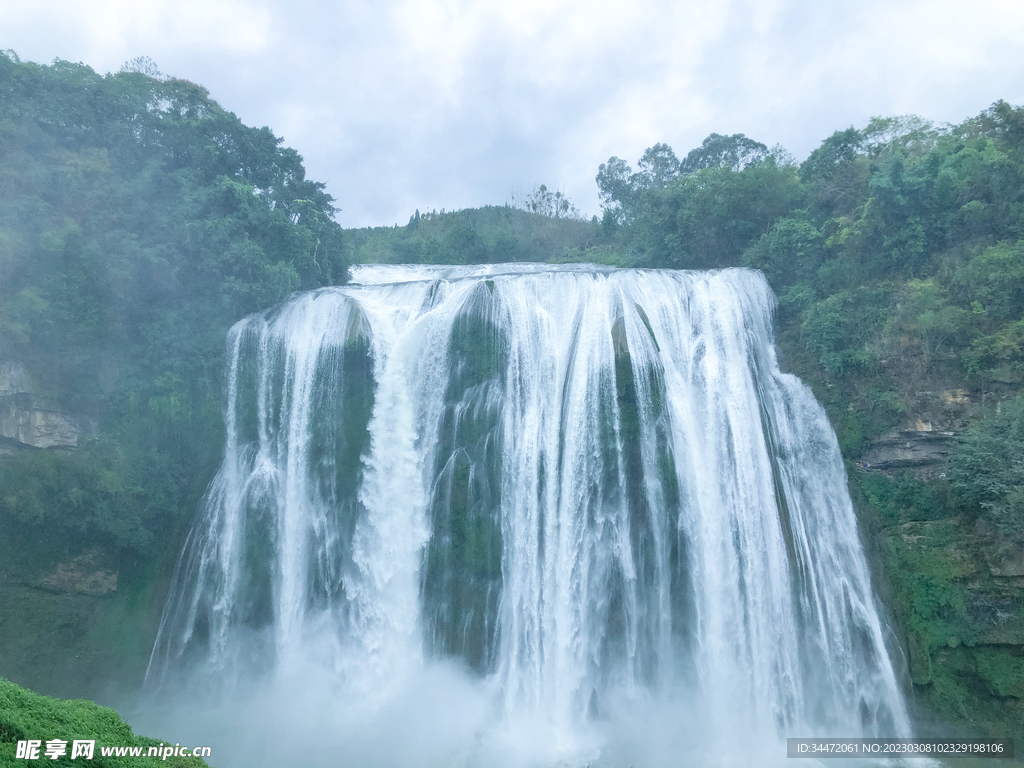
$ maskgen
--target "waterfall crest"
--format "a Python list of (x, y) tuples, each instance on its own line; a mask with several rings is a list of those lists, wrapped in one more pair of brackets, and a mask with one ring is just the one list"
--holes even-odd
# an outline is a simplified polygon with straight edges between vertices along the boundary
[(476, 267), (366, 266), (354, 268), (352, 285), (310, 292), (237, 324), (229, 335), (225, 457), (179, 560), (146, 677), (153, 686), (188, 668), (220, 687), (257, 676), (285, 677), (313, 661), (344, 691), (384, 701), (407, 674), (450, 658), (470, 669), (502, 721), (534, 716), (564, 734), (616, 719), (626, 702), (679, 701), (702, 718), (701, 740), (728, 743), (738, 729), (776, 740), (788, 736), (906, 736), (911, 730), (874, 599), (835, 435), (807, 386), (779, 370), (772, 341), (773, 296), (761, 273), (747, 270), (692, 272), (517, 264)]

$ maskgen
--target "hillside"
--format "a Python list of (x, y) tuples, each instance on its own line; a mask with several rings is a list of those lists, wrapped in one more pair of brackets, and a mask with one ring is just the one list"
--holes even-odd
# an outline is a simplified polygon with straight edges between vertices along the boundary
[[(7, 768), (15, 766), (72, 766), (85, 759), (98, 768), (119, 768), (124, 765), (204, 768), (208, 763), (192, 753), (195, 747), (186, 748), (184, 754), (178, 743), (165, 742), (136, 735), (115, 711), (84, 700), (63, 701), (35, 694), (0, 677), (0, 766)], [(36, 740), (38, 758), (33, 759), (18, 755), (18, 743)], [(83, 751), (75, 752), (76, 745)], [(205, 753), (201, 746), (198, 753)]]
[(59, 61), (48, 67), (19, 62), (10, 54), (0, 54), (0, 454), (0, 653), (4, 674), (51, 694), (93, 694), (116, 677), (128, 688), (137, 685), (147, 660), (166, 580), (198, 502), (219, 460), (223, 435), (221, 400), (224, 336), (238, 318), (278, 301), (293, 290), (343, 282), (348, 272), (344, 238), (323, 185), (306, 179), (300, 157), (266, 129), (247, 128), (194, 83), (127, 71), (101, 77), (86, 66)]

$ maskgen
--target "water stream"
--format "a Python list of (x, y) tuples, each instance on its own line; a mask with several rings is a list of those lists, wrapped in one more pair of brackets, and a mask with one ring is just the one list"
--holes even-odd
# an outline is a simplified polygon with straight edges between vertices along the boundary
[[(907, 736), (910, 726), (863, 555), (836, 437), (809, 388), (777, 367), (772, 335), (773, 296), (761, 273), (744, 270), (691, 272), (516, 264), (479, 267), (367, 266), (354, 268), (352, 285), (308, 293), (238, 323), (229, 335), (225, 455), (179, 561), (146, 678), (150, 689), (169, 693), (186, 678), (193, 698), (212, 697), (243, 718), (252, 744), (275, 713), (332, 745), (303, 751), (295, 765), (742, 765), (784, 762), (786, 736)], [(218, 766), (237, 759), (225, 750)]]

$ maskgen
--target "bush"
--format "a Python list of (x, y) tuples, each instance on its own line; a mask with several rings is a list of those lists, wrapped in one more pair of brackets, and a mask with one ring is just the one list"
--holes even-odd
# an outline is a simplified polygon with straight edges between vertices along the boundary
[(966, 430), (956, 448), (951, 453), (947, 475), (967, 505), (982, 519), (995, 525), (1001, 532), (1019, 535), (1024, 522), (1024, 395), (1004, 402)]
[(16, 528), (32, 537), (50, 540), (80, 536), (92, 543), (111, 544), (120, 549), (142, 550), (152, 542), (152, 534), (145, 526), (140, 514), (141, 490), (131, 483), (131, 472), (120, 450), (109, 444), (92, 441), (74, 452), (60, 452), (44, 450), (19, 452), (0, 463), (0, 518), (5, 528)]
[[(73, 740), (95, 740), (94, 757), (87, 764), (96, 768), (114, 768), (156, 766), (167, 768), (202, 768), (208, 764), (198, 757), (140, 757), (126, 758), (102, 756), (100, 747), (141, 747), (148, 752), (148, 747), (159, 747), (167, 743), (136, 735), (115, 711), (86, 700), (61, 700), (39, 695), (0, 677), (0, 768), (19, 766), (73, 766), (79, 764), (79, 757), (72, 761), (70, 755)], [(15, 758), (17, 741), (30, 739), (43, 741), (39, 760), (25, 760)], [(68, 741), (66, 754), (54, 760), (44, 757), (45, 742), (51, 738)]]

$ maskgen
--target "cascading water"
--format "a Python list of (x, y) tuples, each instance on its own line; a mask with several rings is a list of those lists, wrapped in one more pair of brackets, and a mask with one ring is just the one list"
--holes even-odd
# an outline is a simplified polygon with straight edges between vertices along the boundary
[[(459, 684), (472, 729), (428, 765), (612, 765), (639, 755), (672, 766), (701, 754), (719, 764), (767, 763), (786, 736), (907, 736), (910, 728), (871, 591), (837, 443), (823, 411), (803, 384), (778, 370), (770, 331), (774, 299), (761, 273), (614, 270), (591, 266), (501, 265), (484, 267), (355, 267), (352, 286), (311, 292), (237, 324), (230, 334), (226, 455), (178, 564), (150, 664), (148, 683), (158, 687), (190, 670), (222, 692), (252, 680), (283, 681), (311, 674), (330, 682), (326, 703), (357, 700), (367, 712), (403, 694), (405, 681), (453, 658), (473, 673)], [(523, 722), (530, 749), (517, 753), (499, 745)], [(672, 757), (643, 750), (663, 736)]]

